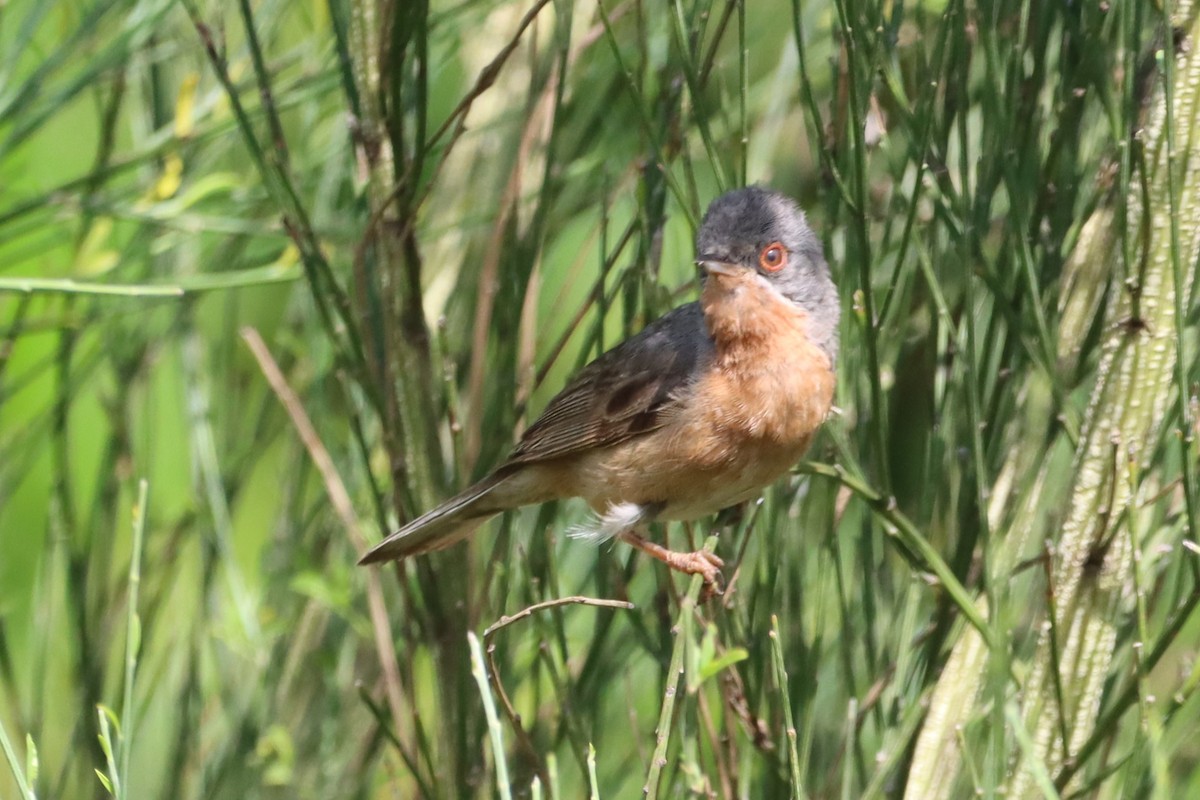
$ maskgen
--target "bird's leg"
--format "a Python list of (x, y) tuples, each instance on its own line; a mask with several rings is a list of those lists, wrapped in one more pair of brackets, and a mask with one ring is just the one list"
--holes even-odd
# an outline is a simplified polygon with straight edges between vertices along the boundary
[(674, 569), (692, 575), (699, 574), (705, 579), (705, 597), (723, 594), (721, 569), (724, 565), (724, 561), (714, 554), (703, 550), (683, 553), (671, 550), (644, 538), (632, 529), (628, 529), (618, 534), (618, 538)]

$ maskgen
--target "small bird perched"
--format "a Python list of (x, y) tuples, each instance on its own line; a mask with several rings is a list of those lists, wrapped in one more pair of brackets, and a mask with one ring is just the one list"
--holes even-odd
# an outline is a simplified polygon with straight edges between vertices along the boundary
[(598, 515), (593, 524), (571, 534), (598, 541), (618, 537), (679, 571), (703, 575), (710, 589), (719, 591), (721, 559), (706, 551), (679, 553), (643, 538), (638, 532), (653, 520), (692, 520), (741, 503), (758, 494), (799, 460), (832, 407), (840, 306), (821, 245), (794, 201), (766, 188), (750, 187), (726, 193), (710, 205), (696, 238), (697, 262), (707, 272), (700, 300), (678, 307), (584, 367), (526, 431), (509, 458), (487, 477), (393, 533), (363, 556), (359, 564), (382, 562), (445, 548), (461, 540), (494, 515), (516, 507), (581, 496)]

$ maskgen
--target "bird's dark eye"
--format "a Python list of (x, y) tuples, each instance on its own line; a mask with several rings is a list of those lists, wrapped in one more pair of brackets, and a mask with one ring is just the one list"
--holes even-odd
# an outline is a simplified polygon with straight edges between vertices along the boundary
[(776, 272), (782, 269), (786, 265), (788, 253), (787, 249), (779, 242), (773, 242), (765, 247), (761, 252), (759, 256), (760, 267), (769, 272)]

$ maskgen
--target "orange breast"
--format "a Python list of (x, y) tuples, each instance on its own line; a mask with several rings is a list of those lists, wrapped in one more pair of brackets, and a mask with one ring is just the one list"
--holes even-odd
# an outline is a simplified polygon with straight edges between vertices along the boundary
[(706, 318), (717, 346), (716, 363), (691, 386), (673, 423), (644, 437), (585, 455), (571, 469), (572, 494), (582, 495), (600, 513), (619, 502), (664, 503), (661, 519), (693, 519), (751, 498), (798, 462), (831, 407), (835, 381), (829, 357), (808, 339), (803, 311), (757, 281), (751, 272), (737, 284), (712, 287), (716, 279), (711, 277), (703, 300)]

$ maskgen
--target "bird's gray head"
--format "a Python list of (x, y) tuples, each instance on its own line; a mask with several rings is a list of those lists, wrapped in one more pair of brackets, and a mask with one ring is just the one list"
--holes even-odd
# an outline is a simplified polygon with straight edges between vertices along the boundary
[(697, 260), (709, 273), (742, 269), (753, 270), (763, 281), (806, 312), (809, 320), (809, 336), (835, 361), (838, 343), (839, 299), (819, 240), (808, 225), (804, 214), (793, 200), (783, 194), (761, 187), (753, 186), (728, 192), (712, 202), (705, 215), (696, 239)]

